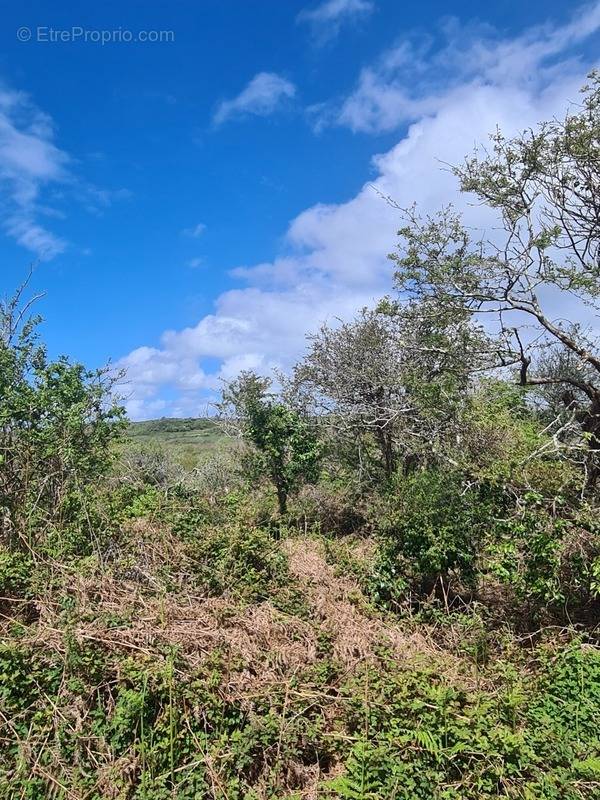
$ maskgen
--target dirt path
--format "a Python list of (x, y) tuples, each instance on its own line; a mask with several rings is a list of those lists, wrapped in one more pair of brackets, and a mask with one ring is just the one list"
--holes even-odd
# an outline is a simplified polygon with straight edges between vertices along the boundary
[(283, 543), (289, 559), (290, 571), (304, 587), (308, 601), (321, 626), (331, 637), (334, 656), (347, 665), (373, 657), (374, 653), (386, 646), (396, 658), (404, 658), (430, 649), (430, 645), (419, 634), (403, 631), (399, 624), (388, 623), (370, 610), (358, 585), (352, 578), (336, 575), (333, 567), (326, 562), (322, 545), (314, 539), (291, 539)]

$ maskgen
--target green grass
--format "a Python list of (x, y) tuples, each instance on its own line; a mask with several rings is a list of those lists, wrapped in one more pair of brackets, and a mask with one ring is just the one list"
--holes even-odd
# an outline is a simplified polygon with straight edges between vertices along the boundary
[(194, 467), (207, 457), (218, 451), (228, 449), (231, 445), (231, 440), (224, 435), (215, 421), (207, 418), (187, 418), (183, 419), (169, 418), (157, 419), (131, 423), (129, 433), (133, 444), (160, 448), (168, 453), (185, 467), (189, 469)]

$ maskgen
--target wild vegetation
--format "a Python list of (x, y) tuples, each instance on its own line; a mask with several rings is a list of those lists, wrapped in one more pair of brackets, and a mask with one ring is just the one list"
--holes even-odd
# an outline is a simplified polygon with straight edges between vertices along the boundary
[(130, 423), (128, 437), (135, 451), (146, 450), (168, 452), (176, 462), (189, 471), (194, 469), (209, 456), (222, 452), (231, 444), (232, 440), (225, 437), (215, 420), (211, 418), (185, 419), (162, 418)]
[[(0, 308), (0, 623), (0, 798), (105, 800), (332, 798), (351, 800), (508, 798), (558, 800), (600, 797), (600, 492), (600, 351), (592, 327), (600, 292), (600, 81), (593, 75), (576, 112), (509, 141), (497, 133), (491, 146), (455, 169), (462, 190), (474, 194), (504, 222), (491, 241), (477, 238), (450, 208), (423, 220), (415, 209), (404, 210), (397, 250), (391, 255), (396, 292), (352, 319), (310, 335), (306, 354), (289, 376), (272, 379), (245, 372), (224, 388), (214, 421), (161, 420), (128, 427), (115, 395), (115, 375), (48, 357), (23, 290)], [(204, 436), (202, 456), (173, 446), (172, 435)], [(555, 309), (567, 296), (578, 301), (579, 320), (565, 321)]]

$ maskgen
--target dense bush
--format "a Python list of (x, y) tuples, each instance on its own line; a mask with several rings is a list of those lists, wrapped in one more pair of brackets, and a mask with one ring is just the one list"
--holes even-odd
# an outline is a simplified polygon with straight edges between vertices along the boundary
[[(301, 763), (307, 747), (327, 747), (320, 739), (316, 710), (302, 714), (296, 704), (288, 721), (285, 692), (276, 686), (245, 703), (224, 698), (218, 687), (232, 666), (218, 653), (213, 653), (203, 668), (191, 673), (173, 653), (152, 661), (141, 656), (110, 662), (99, 648), (72, 643), (66, 661), (20, 646), (0, 647), (0, 708), (14, 719), (11, 741), (0, 756), (0, 796), (39, 800), (53, 796), (56, 781), (69, 786), (71, 794), (95, 799), (128, 797), (137, 800), (166, 800), (173, 797), (189, 800), (204, 797), (219, 800), (244, 800), (251, 797), (277, 797), (282, 787), (294, 780), (285, 774), (284, 764)], [(55, 715), (51, 713), (59, 704), (70, 711)], [(50, 769), (60, 777), (51, 781), (47, 778)]]
[[(53, 795), (57, 781), (72, 793), (96, 799), (126, 797), (136, 800), (165, 800), (169, 797), (233, 800), (303, 796), (307, 777), (336, 764), (336, 777), (322, 778), (310, 786), (313, 796), (341, 800), (431, 799), (472, 800), (499, 798), (550, 800), (581, 800), (600, 796), (598, 717), (600, 710), (600, 659), (596, 651), (576, 641), (558, 648), (543, 646), (537, 649), (535, 670), (501, 661), (480, 677), (440, 674), (439, 664), (395, 663), (389, 659), (365, 665), (339, 681), (334, 693), (324, 682), (325, 671), (308, 668), (297, 674), (291, 686), (260, 684), (243, 698), (229, 698), (222, 684), (242, 669), (223, 653), (211, 652), (201, 667), (193, 669), (172, 651), (151, 659), (142, 654), (111, 656), (98, 646), (70, 641), (62, 657), (18, 642), (0, 647), (0, 709), (12, 719), (11, 737), (0, 752), (0, 796), (41, 800)], [(493, 681), (494, 691), (487, 691), (486, 681)], [(326, 721), (335, 715), (335, 727)]]
[[(0, 307), (0, 508), (2, 541), (11, 548), (34, 548), (51, 526), (86, 524), (85, 496), (86, 490), (108, 472), (111, 464), (111, 446), (122, 430), (123, 411), (111, 398), (112, 380), (105, 370), (91, 371), (64, 358), (52, 362), (36, 336), (37, 318), (21, 323), (17, 298)], [(94, 531), (87, 530), (89, 539)]]
[(473, 590), (476, 585), (477, 561), (481, 552), (483, 530), (488, 523), (492, 509), (491, 504), (483, 499), (481, 491), (476, 487), (465, 486), (462, 476), (458, 473), (435, 470), (417, 473), (398, 482), (397, 492), (390, 497), (387, 515), (379, 524), (382, 543), (379, 557), (372, 580), (371, 590), (381, 602), (398, 602), (410, 595), (423, 598), (437, 592), (440, 597), (451, 588)]
[(526, 602), (534, 610), (578, 612), (588, 607), (591, 612), (597, 609), (598, 591), (594, 581), (595, 572), (600, 558), (600, 530), (596, 513), (585, 507), (562, 517), (546, 507), (540, 495), (529, 493), (524, 499), (524, 506), (511, 517), (497, 520), (493, 526), (484, 551), (486, 569), (514, 591), (515, 597)]
[(537, 675), (524, 675), (503, 664), (495, 675), (496, 692), (487, 694), (448, 683), (431, 669), (367, 671), (346, 687), (351, 707), (349, 722), (355, 741), (346, 761), (346, 775), (329, 783), (332, 797), (348, 800), (396, 798), (404, 800), (443, 798), (450, 800), (481, 800), (485, 798), (537, 798), (541, 800), (578, 800), (600, 796), (600, 768), (597, 717), (600, 710), (600, 658), (596, 651), (575, 645), (561, 652), (540, 651), (541, 667)]
[[(492, 605), (498, 598), (496, 590), (500, 587), (504, 598), (503, 614), (511, 607), (517, 618), (525, 611), (532, 620), (551, 617), (568, 618), (569, 614), (593, 615), (598, 608), (597, 572), (600, 561), (600, 532), (596, 513), (586, 504), (570, 505), (561, 497), (548, 497), (530, 490), (515, 495), (514, 484), (481, 482), (473, 480), (458, 472), (434, 470), (422, 472), (399, 481), (397, 491), (388, 497), (378, 526), (380, 545), (369, 582), (370, 593), (379, 602), (397, 607), (406, 601), (424, 600), (434, 597), (447, 603), (459, 596), (464, 601), (474, 597)], [(547, 470), (543, 481), (549, 481)]]
[(231, 524), (214, 528), (203, 526), (186, 538), (188, 546), (187, 551), (193, 563), (194, 578), (198, 581), (201, 589), (211, 595), (240, 597), (249, 601), (259, 601), (287, 597), (290, 582), (286, 557), (269, 533), (258, 528), (239, 527)]
[(324, 480), (317, 484), (307, 485), (302, 488), (295, 499), (290, 513), (299, 529), (327, 535), (343, 535), (352, 533), (361, 529), (366, 523), (365, 511), (361, 507), (363, 499), (353, 486), (343, 482), (332, 483)]
[(130, 445), (124, 448), (118, 462), (116, 478), (119, 483), (142, 486), (147, 485), (163, 489), (173, 488), (184, 481), (186, 474), (182, 467), (174, 461), (170, 454), (160, 447), (146, 445), (138, 446)]

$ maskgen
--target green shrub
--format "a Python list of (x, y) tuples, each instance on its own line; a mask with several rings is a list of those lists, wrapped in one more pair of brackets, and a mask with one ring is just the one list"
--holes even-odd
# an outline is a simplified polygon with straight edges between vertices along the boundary
[(34, 569), (34, 563), (30, 554), (25, 553), (18, 551), (12, 551), (0, 546), (0, 595), (20, 598), (26, 596), (29, 592), (32, 573)]
[(228, 699), (221, 689), (222, 680), (231, 672), (232, 664), (218, 653), (211, 654), (200, 668), (193, 671), (172, 652), (153, 659), (142, 656), (126, 657), (110, 662), (99, 658), (95, 648), (78, 648), (65, 660), (50, 651), (46, 653), (21, 646), (0, 647), (0, 711), (11, 719), (11, 736), (0, 752), (0, 797), (44, 800), (55, 795), (55, 786), (65, 787), (66, 796), (95, 798), (126, 797), (135, 800), (154, 800), (211, 798), (215, 800), (245, 800), (251, 797), (281, 797), (293, 779), (289, 764), (318, 761), (323, 746), (317, 708), (306, 710), (301, 700), (288, 702), (283, 686), (267, 686), (244, 702)]
[(398, 496), (391, 497), (388, 517), (380, 522), (381, 547), (371, 580), (370, 591), (380, 602), (401, 602), (409, 593), (424, 598), (435, 591), (445, 593), (452, 577), (456, 588), (465, 587), (471, 591), (476, 585), (476, 564), (480, 546), (482, 528), (489, 520), (490, 506), (478, 489), (465, 486), (461, 474), (432, 470), (418, 473), (402, 480), (398, 488)]
[(123, 431), (123, 409), (115, 403), (112, 394), (114, 379), (107, 370), (89, 370), (64, 358), (52, 362), (48, 359), (45, 347), (38, 342), (36, 331), (38, 320), (34, 318), (23, 322), (18, 296), (12, 301), (0, 304), (0, 507), (1, 535), (7, 547), (25, 549), (36, 548), (48, 526), (77, 521), (81, 505), (77, 497), (107, 473), (111, 462), (112, 443)]
[(287, 557), (274, 539), (264, 529), (231, 525), (221, 525), (214, 528), (204, 524), (195, 531), (186, 535), (186, 550), (199, 590), (214, 596), (224, 595), (250, 602), (259, 602), (268, 599), (285, 610), (303, 611), (303, 602), (289, 574)]
[(583, 508), (577, 511), (567, 511), (568, 516), (560, 516), (547, 507), (541, 495), (529, 492), (525, 497), (520, 509), (504, 519), (495, 520), (486, 544), (485, 568), (513, 591), (517, 599), (546, 610), (577, 609), (595, 601), (594, 580), (594, 565), (600, 554), (600, 533), (595, 515), (591, 509)]
[(246, 471), (251, 479), (261, 476), (267, 477), (273, 485), (276, 491), (280, 515), (286, 515), (288, 499), (303, 483), (316, 481), (319, 474), (323, 448), (309, 419), (299, 414), (295, 409), (277, 401), (269, 391), (271, 380), (260, 377), (254, 373), (246, 371), (224, 388), (219, 408), (222, 415), (231, 415), (251, 449), (246, 454)]
[[(595, 507), (580, 503), (576, 505), (559, 495), (551, 497), (531, 490), (518, 492), (513, 488), (486, 482), (476, 483), (457, 472), (444, 472), (437, 470), (418, 473), (400, 482), (397, 495), (388, 499), (386, 512), (379, 522), (379, 549), (366, 585), (369, 593), (379, 603), (397, 606), (407, 600), (422, 600), (435, 595), (446, 603), (458, 593), (463, 600), (474, 598), (497, 606), (497, 612), (504, 613), (512, 609), (515, 620), (528, 625), (550, 617), (563, 618), (570, 613), (593, 611), (598, 604), (596, 569), (600, 558), (600, 534)], [(503, 601), (501, 606), (495, 588), (501, 588)]]
[(539, 800), (579, 800), (600, 796), (600, 765), (597, 755), (600, 742), (597, 723), (600, 712), (600, 655), (592, 648), (583, 648), (577, 642), (561, 650), (539, 650), (540, 667), (537, 675), (529, 675), (502, 663), (494, 674), (495, 693), (454, 685), (433, 669), (399, 668), (390, 663), (384, 671), (367, 668), (341, 690), (348, 699), (347, 732), (355, 744), (344, 755), (346, 774), (326, 784), (331, 796), (343, 800), (387, 800), (392, 797), (398, 800), (480, 800), (500, 797)]

